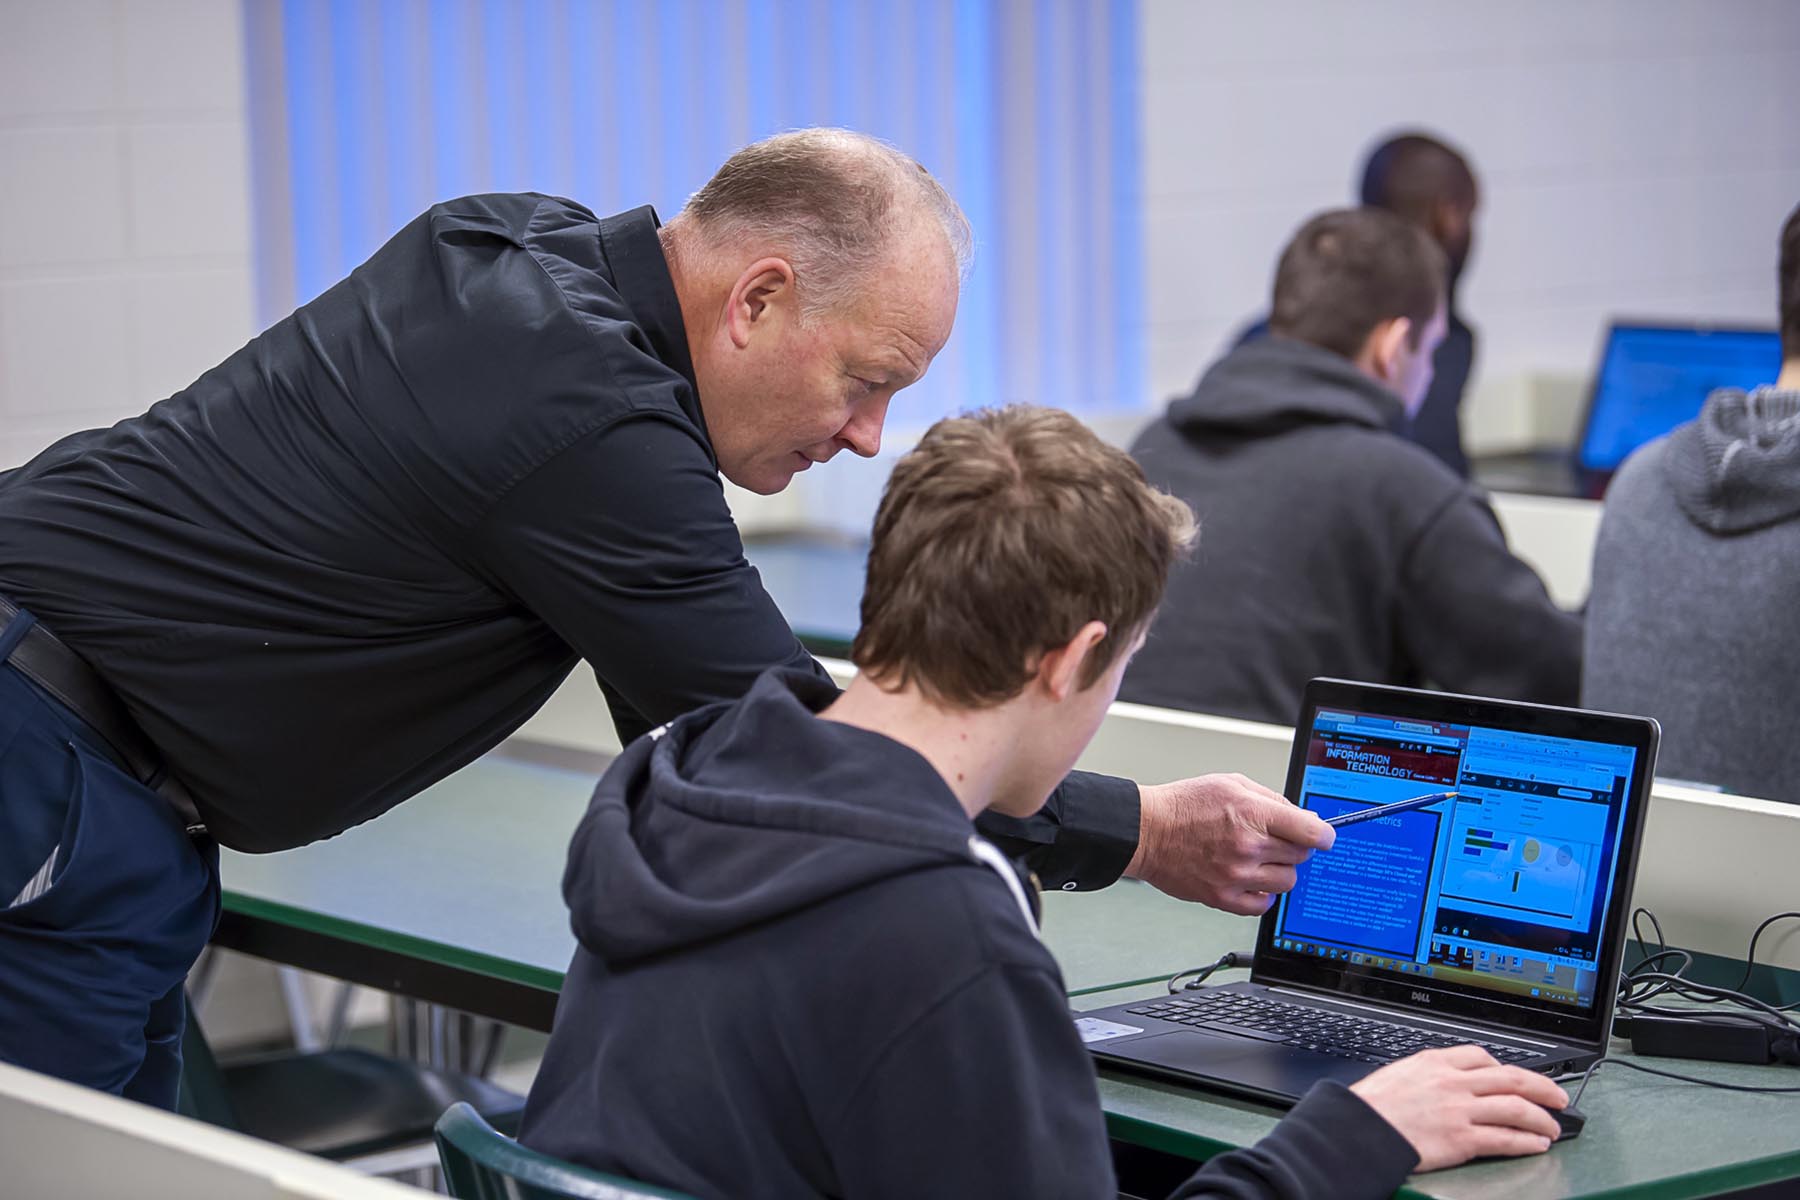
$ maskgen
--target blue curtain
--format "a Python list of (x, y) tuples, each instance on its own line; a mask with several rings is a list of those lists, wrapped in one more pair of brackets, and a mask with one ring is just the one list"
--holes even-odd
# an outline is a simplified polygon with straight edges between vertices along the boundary
[(1030, 400), (1090, 414), (1139, 407), (1144, 386), (1136, 0), (246, 0), (263, 319), (272, 321), (344, 275), (404, 223), (437, 200), (484, 190), (537, 190), (568, 196), (603, 214), (648, 202), (669, 217), (736, 147), (782, 129), (826, 123), (883, 136), (923, 162), (961, 202), (976, 230), (976, 258), (953, 337), (925, 382), (902, 396), (894, 420), (910, 425), (974, 404)]

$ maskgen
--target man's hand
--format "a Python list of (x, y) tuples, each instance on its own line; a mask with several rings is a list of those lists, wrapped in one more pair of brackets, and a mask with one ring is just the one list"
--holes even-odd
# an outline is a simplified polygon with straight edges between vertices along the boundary
[(1336, 831), (1315, 815), (1297, 807), (1280, 795), (1238, 774), (1204, 776), (1162, 785), (1140, 786), (1141, 814), (1139, 847), (1125, 873), (1180, 899), (1196, 900), (1238, 915), (1258, 915), (1267, 910), (1275, 894), (1290, 890), (1295, 884), (1295, 866), (1309, 858), (1314, 849), (1330, 849)]
[(1474, 1045), (1424, 1051), (1384, 1067), (1349, 1088), (1411, 1143), (1420, 1158), (1419, 1170), (1428, 1171), (1456, 1165), (1478, 1156), (1518, 1156), (1544, 1152), (1560, 1133), (1557, 1122), (1544, 1108), (1561, 1109), (1569, 1102), (1563, 1089), (1544, 1076), (1521, 1068), (1501, 1065), (1490, 1054)]

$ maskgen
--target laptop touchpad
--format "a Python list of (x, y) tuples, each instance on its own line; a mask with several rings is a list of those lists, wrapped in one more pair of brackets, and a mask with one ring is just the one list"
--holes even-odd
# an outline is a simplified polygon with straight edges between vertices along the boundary
[(1133, 1058), (1228, 1086), (1296, 1100), (1321, 1078), (1349, 1084), (1375, 1071), (1376, 1065), (1317, 1053), (1280, 1044), (1196, 1031), (1178, 1031), (1130, 1041)]

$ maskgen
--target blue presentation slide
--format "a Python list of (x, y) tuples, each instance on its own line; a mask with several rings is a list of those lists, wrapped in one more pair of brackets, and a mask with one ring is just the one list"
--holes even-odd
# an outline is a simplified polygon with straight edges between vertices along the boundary
[[(1298, 869), (1296, 886), (1290, 895), (1281, 932), (1284, 937), (1354, 946), (1394, 957), (1413, 958), (1417, 949), (1441, 814), (1428, 808), (1381, 818), (1341, 828), (1333, 851), (1315, 855)], [(1369, 807), (1368, 803), (1310, 792), (1303, 805), (1325, 819)]]

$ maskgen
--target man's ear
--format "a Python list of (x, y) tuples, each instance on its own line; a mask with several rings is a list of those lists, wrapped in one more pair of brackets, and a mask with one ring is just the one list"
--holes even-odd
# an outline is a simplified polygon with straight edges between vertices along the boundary
[(1440, 197), (1431, 205), (1426, 232), (1440, 247), (1449, 245), (1455, 238), (1465, 220), (1460, 205), (1448, 197)]
[(1037, 666), (1036, 679), (1053, 700), (1060, 702), (1080, 690), (1084, 667), (1107, 634), (1107, 626), (1098, 620), (1085, 623), (1068, 643), (1045, 652)]
[(1363, 358), (1366, 368), (1379, 382), (1389, 382), (1397, 377), (1402, 355), (1412, 331), (1411, 319), (1403, 316), (1382, 321), (1372, 330), (1365, 344)]
[(774, 327), (795, 301), (795, 271), (786, 259), (771, 256), (753, 262), (740, 274), (727, 296), (724, 324), (733, 344), (740, 349), (746, 346), (754, 332)]

